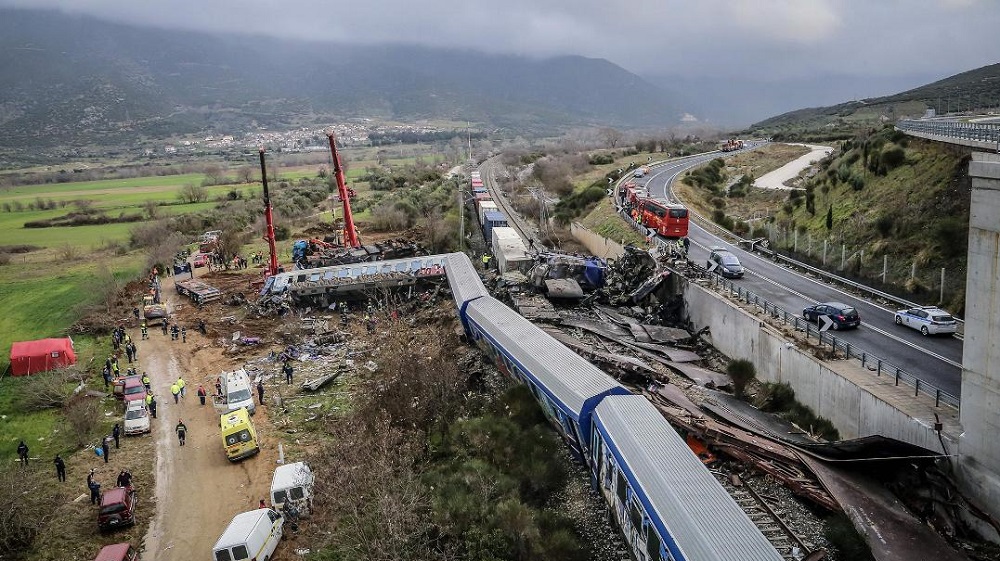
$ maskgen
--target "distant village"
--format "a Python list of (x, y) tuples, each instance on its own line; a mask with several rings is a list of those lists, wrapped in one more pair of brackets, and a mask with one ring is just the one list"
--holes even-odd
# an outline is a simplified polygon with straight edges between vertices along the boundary
[(428, 134), (442, 132), (441, 128), (424, 125), (401, 124), (391, 125), (373, 123), (370, 119), (361, 119), (360, 122), (339, 123), (335, 125), (307, 127), (284, 131), (268, 131), (265, 127), (238, 137), (234, 135), (209, 135), (201, 138), (191, 137), (164, 144), (160, 151), (150, 147), (145, 151), (145, 155), (172, 155), (224, 151), (231, 151), (235, 149), (255, 149), (260, 146), (266, 146), (271, 150), (287, 152), (301, 152), (324, 151), (330, 149), (326, 143), (326, 133), (331, 130), (336, 134), (338, 142), (341, 146), (359, 146), (370, 145), (370, 135), (417, 134)]

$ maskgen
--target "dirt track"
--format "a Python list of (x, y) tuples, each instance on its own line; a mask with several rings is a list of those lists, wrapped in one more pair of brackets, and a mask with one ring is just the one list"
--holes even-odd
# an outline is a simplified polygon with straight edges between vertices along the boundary
[[(260, 437), (261, 453), (237, 464), (232, 464), (226, 459), (220, 436), (219, 417), (208, 398), (206, 406), (200, 406), (196, 393), (198, 384), (203, 384), (210, 394), (214, 391), (215, 376), (222, 371), (240, 367), (239, 363), (223, 355), (222, 348), (196, 331), (192, 326), (179, 319), (178, 324), (188, 326), (187, 342), (173, 341), (156, 326), (149, 329), (149, 341), (139, 341), (143, 363), (152, 380), (153, 390), (157, 400), (157, 418), (153, 420), (153, 433), (156, 449), (156, 513), (144, 541), (144, 561), (194, 560), (211, 558), (211, 548), (234, 514), (257, 508), (260, 499), (266, 498), (277, 457), (277, 443), (266, 420), (266, 408), (259, 407), (254, 422)], [(175, 293), (171, 279), (163, 284), (163, 292), (171, 309), (190, 304)], [(175, 405), (169, 387), (181, 375), (187, 383), (187, 396)], [(180, 448), (174, 429), (180, 418), (188, 428), (186, 445)]]

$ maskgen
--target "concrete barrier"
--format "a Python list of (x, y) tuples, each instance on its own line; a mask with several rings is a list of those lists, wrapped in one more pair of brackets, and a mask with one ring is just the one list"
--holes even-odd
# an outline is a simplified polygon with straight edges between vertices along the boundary
[[(755, 365), (758, 380), (788, 383), (795, 391), (797, 400), (834, 424), (844, 439), (880, 434), (946, 454), (955, 454), (960, 431), (956, 410), (949, 408), (933, 408), (933, 400), (925, 396), (914, 396), (912, 388), (894, 385), (894, 379), (887, 376), (880, 377), (846, 361), (822, 360), (813, 355), (814, 349), (794, 337), (790, 328), (773, 325), (717, 293), (694, 282), (686, 282), (683, 289), (688, 316), (695, 329), (710, 327), (708, 338), (713, 346), (728, 357), (747, 359)], [(941, 438), (934, 429), (935, 412), (944, 425)]]
[(571, 223), (571, 233), (578, 241), (586, 247), (589, 252), (596, 256), (604, 259), (611, 258), (616, 259), (622, 256), (625, 251), (622, 245), (598, 234), (585, 227), (577, 222)]

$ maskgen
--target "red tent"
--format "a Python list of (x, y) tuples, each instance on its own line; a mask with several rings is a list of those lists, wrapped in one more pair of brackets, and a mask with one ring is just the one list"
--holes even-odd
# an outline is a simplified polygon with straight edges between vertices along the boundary
[(72, 340), (68, 338), (51, 338), (32, 341), (16, 342), (12, 343), (10, 358), (12, 375), (17, 376), (28, 375), (74, 364), (76, 360)]

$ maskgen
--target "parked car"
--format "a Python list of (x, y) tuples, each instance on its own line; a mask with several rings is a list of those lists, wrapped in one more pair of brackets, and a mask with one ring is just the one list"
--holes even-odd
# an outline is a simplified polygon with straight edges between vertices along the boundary
[(821, 318), (825, 316), (830, 318), (832, 322), (831, 328), (835, 330), (858, 327), (861, 323), (860, 315), (855, 308), (846, 304), (838, 302), (827, 302), (813, 305), (804, 309), (802, 315), (808, 321), (816, 322), (818, 325), (822, 325)]
[(138, 551), (128, 542), (109, 545), (103, 547), (93, 561), (139, 561)]
[(201, 253), (196, 255), (193, 261), (193, 266), (196, 268), (204, 267), (208, 265), (208, 255)]
[(743, 278), (745, 270), (736, 256), (731, 252), (723, 248), (717, 247), (712, 247), (706, 266), (707, 268), (712, 269), (713, 263), (717, 266), (714, 270), (724, 277), (733, 278)]
[(98, 516), (98, 525), (100, 530), (109, 530), (135, 524), (136, 496), (135, 490), (130, 487), (114, 487), (105, 492), (101, 496), (100, 508)]
[(132, 382), (138, 382), (139, 386), (144, 388), (140, 376), (123, 376), (114, 381), (113, 392), (113, 396), (120, 400), (125, 400), (125, 392), (126, 388), (133, 388), (135, 384)]
[(127, 407), (124, 419), (124, 433), (127, 435), (135, 435), (149, 433), (151, 429), (149, 412), (143, 399), (127, 402)]
[(124, 380), (122, 397), (126, 405), (135, 401), (144, 402), (146, 394), (146, 389), (139, 376), (127, 376)]
[(897, 311), (894, 317), (896, 325), (904, 325), (920, 331), (924, 336), (935, 334), (949, 334), (956, 333), (958, 323), (955, 318), (945, 311), (933, 306), (924, 306)]

